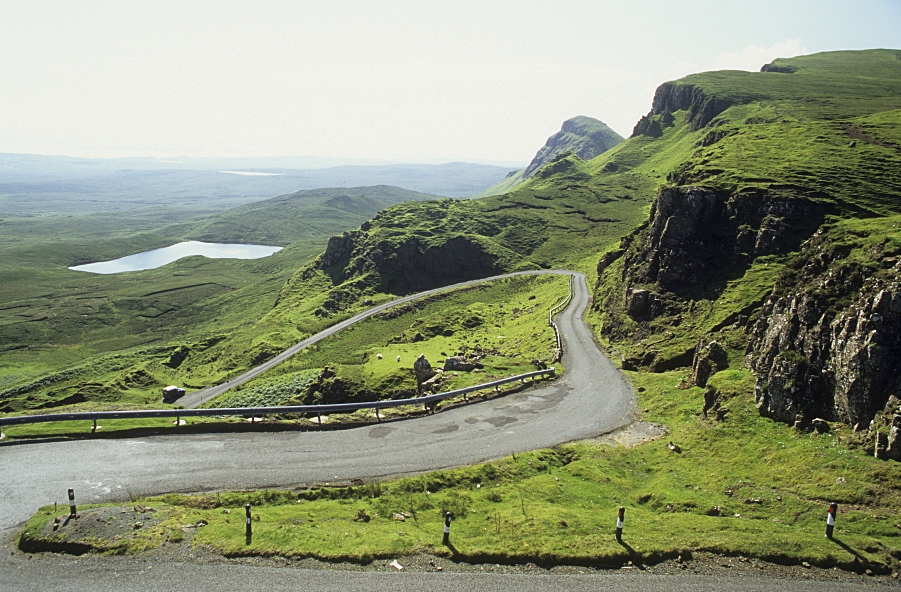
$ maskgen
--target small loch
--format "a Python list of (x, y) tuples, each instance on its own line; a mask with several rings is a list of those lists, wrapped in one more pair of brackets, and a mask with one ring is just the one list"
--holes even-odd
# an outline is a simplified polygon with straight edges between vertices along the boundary
[(283, 247), (245, 244), (208, 243), (197, 241), (186, 241), (171, 246), (139, 253), (108, 261), (87, 264), (70, 267), (71, 270), (100, 274), (112, 274), (143, 270), (154, 269), (186, 257), (197, 256), (219, 259), (256, 259), (266, 257), (280, 251)]

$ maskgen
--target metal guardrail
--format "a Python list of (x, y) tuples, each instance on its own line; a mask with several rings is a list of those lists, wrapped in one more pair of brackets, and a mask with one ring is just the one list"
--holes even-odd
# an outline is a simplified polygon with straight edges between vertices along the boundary
[(409, 405), (424, 405), (428, 408), (434, 403), (450, 398), (478, 391), (497, 387), (501, 385), (546, 375), (555, 375), (556, 369), (552, 367), (547, 369), (530, 372), (500, 379), (490, 382), (436, 394), (413, 398), (353, 403), (265, 407), (194, 409), (176, 409), (86, 412), (34, 415), (0, 418), (0, 426), (35, 423), (84, 420), (93, 421), (95, 427), (98, 420), (113, 419), (160, 418), (173, 417), (177, 420), (183, 417), (192, 417), (243, 416), (256, 417), (272, 415), (314, 413), (318, 415), (340, 412), (349, 412), (364, 409), (374, 409), (378, 415), (378, 410)]
[[(192, 409), (174, 409), (86, 412), (0, 417), (0, 426), (67, 421), (92, 421), (96, 430), (97, 420), (112, 419), (163, 418), (174, 417), (177, 421), (184, 417), (244, 416), (253, 417), (287, 414), (303, 414), (314, 413), (318, 415), (340, 412), (349, 412), (365, 409), (374, 409), (378, 418), (378, 410), (409, 405), (423, 405), (428, 408), (434, 403), (461, 395), (465, 398), (468, 393), (494, 388), (501, 385), (545, 375), (555, 375), (556, 369), (552, 367), (547, 369), (521, 374), (486, 383), (421, 397), (394, 400), (336, 404), (265, 407)], [(552, 317), (568, 305), (572, 301), (574, 285), (574, 276), (570, 275), (569, 295), (549, 311), (548, 322), (554, 328), (558, 358), (562, 350), (562, 341), (558, 327)]]
[(565, 308), (572, 300), (574, 292), (574, 284), (575, 276), (570, 274), (569, 291), (568, 296), (549, 311), (548, 318), (548, 324), (554, 329), (556, 342), (556, 348), (559, 355), (562, 355), (562, 340), (558, 326), (553, 320), (553, 316)]

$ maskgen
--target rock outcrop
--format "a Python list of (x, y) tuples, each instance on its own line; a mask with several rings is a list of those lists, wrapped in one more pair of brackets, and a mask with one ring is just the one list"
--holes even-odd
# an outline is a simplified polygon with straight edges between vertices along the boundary
[(799, 415), (866, 425), (885, 404), (891, 394), (901, 393), (901, 263), (897, 257), (876, 258), (877, 267), (866, 266), (846, 260), (850, 249), (840, 240), (835, 247), (819, 246), (823, 239), (816, 237), (798, 258), (800, 269), (790, 269), (777, 284), (771, 297), (765, 302), (752, 333), (747, 358), (748, 365), (757, 372), (756, 391), (757, 405), (763, 415), (791, 424)]
[(504, 268), (497, 255), (493, 254), (477, 237), (457, 236), (437, 245), (426, 245), (418, 236), (412, 236), (401, 242), (375, 241), (363, 229), (330, 238), (326, 250), (314, 264), (317, 268), (329, 271), (336, 283), (340, 283), (356, 276), (370, 275), (379, 284), (373, 287), (380, 291), (398, 294), (420, 291), (448, 284), (495, 275), (503, 272)]
[(712, 341), (705, 346), (703, 343), (699, 343), (695, 351), (690, 381), (697, 386), (703, 387), (706, 386), (709, 379), (715, 373), (728, 367), (728, 356), (726, 350), (716, 341)]
[(423, 384), (424, 383), (434, 377), (436, 374), (430, 363), (426, 358), (424, 354), (421, 354), (414, 362), (413, 367), (417, 382), (418, 387), (421, 389)]
[(475, 369), (485, 368), (483, 364), (477, 360), (470, 360), (463, 356), (453, 356), (446, 359), (443, 369), (445, 371), (460, 371), (469, 372)]
[(667, 82), (658, 87), (655, 93), (650, 113), (640, 119), (633, 130), (632, 136), (645, 135), (656, 137), (661, 135), (661, 126), (671, 125), (673, 114), (677, 111), (686, 110), (689, 124), (692, 130), (697, 130), (707, 125), (718, 115), (732, 105), (733, 101), (706, 92), (699, 87), (689, 83), (679, 82)]
[[(750, 192), (731, 194), (698, 187), (673, 187), (662, 189), (652, 207), (644, 243), (626, 253), (626, 268), (637, 270), (634, 281), (640, 284), (655, 283), (665, 290), (674, 292), (708, 282), (727, 268), (741, 267), (759, 256), (792, 251), (819, 226), (828, 210), (826, 206), (800, 196), (782, 194)], [(641, 301), (635, 311), (638, 315), (649, 307), (649, 295), (634, 294)]]

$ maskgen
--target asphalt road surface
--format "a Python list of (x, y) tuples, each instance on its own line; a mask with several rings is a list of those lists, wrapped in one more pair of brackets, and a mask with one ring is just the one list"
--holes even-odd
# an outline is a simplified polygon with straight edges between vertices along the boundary
[(812, 581), (762, 578), (753, 576), (726, 577), (688, 574), (667, 576), (636, 572), (597, 573), (588, 575), (469, 573), (399, 573), (316, 570), (235, 565), (203, 565), (175, 562), (149, 562), (138, 559), (108, 558), (69, 558), (12, 556), (0, 557), (0, 589), (11, 592), (124, 592), (163, 592), (200, 590), (218, 592), (233, 592), (243, 590), (274, 592), (303, 590), (353, 592), (374, 590), (448, 592), (468, 591), (571, 592), (596, 592), (600, 591), (637, 592), (660, 590), (671, 592), (762, 592), (790, 590), (796, 592), (898, 591), (899, 586), (847, 581)]

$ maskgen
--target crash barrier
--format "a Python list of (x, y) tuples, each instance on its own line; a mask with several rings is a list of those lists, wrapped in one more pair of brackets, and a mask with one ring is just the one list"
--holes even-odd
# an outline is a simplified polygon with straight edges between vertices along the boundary
[(50, 422), (87, 420), (92, 421), (95, 429), (99, 420), (112, 419), (159, 418), (174, 417), (178, 421), (184, 417), (203, 417), (236, 416), (256, 417), (285, 414), (316, 414), (320, 417), (324, 414), (357, 411), (363, 409), (374, 409), (378, 416), (378, 410), (409, 405), (422, 405), (432, 409), (435, 403), (451, 398), (482, 390), (495, 388), (505, 384), (520, 381), (525, 382), (538, 376), (555, 375), (556, 369), (552, 367), (544, 370), (539, 370), (499, 379), (494, 381), (421, 397), (392, 400), (334, 404), (266, 407), (142, 410), (86, 412), (32, 415), (0, 418), (0, 426)]
[(567, 297), (549, 311), (548, 319), (548, 323), (553, 329), (555, 333), (556, 347), (558, 351), (558, 359), (562, 352), (562, 338), (558, 327), (553, 318), (556, 314), (564, 309), (571, 301), (573, 297), (575, 275), (570, 275), (569, 289), (569, 293)]

